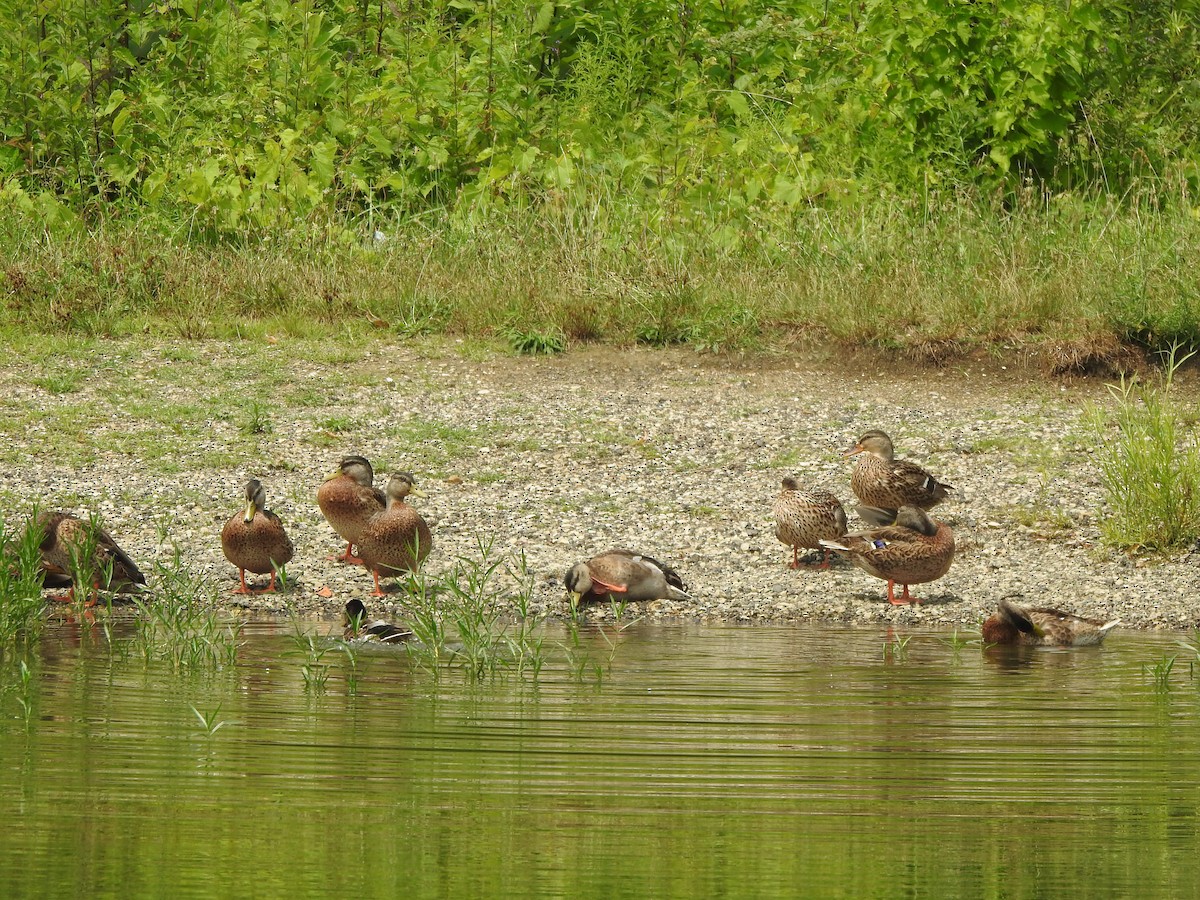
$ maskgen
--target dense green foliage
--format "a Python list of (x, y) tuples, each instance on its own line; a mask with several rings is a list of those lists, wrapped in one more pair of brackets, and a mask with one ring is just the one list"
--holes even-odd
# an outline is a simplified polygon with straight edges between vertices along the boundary
[(1193, 178), (1197, 153), (1197, 0), (1078, 0), (1071, 2), (896, 0), (849, 3), (733, 1), (690, 5), (656, 0), (640, 3), (339, 0), (36, 0), (0, 0), (0, 173), (7, 201), (46, 213), (110, 210), (117, 200), (215, 234), (277, 226), (331, 211), (341, 219), (470, 204), (544, 202), (574, 191), (628, 193), (670, 208), (739, 223), (760, 207), (828, 203), (884, 189), (1009, 185), (1027, 176), (1056, 189), (1103, 183), (1112, 190), (1137, 171)]

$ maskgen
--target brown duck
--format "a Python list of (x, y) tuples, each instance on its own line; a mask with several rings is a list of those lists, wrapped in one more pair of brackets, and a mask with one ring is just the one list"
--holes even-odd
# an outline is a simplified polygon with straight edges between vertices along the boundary
[(386, 508), (373, 516), (362, 530), (358, 540), (359, 553), (365, 566), (373, 572), (375, 588), (371, 596), (383, 596), (379, 578), (416, 571), (431, 549), (432, 535), (426, 522), (405, 500), (410, 495), (420, 497), (426, 496), (416, 488), (414, 477), (409, 472), (392, 473), (387, 486), (386, 497)]
[(564, 584), (571, 596), (573, 606), (582, 601), (624, 600), (635, 601), (658, 599), (690, 600), (685, 584), (674, 569), (649, 556), (622, 549), (615, 549), (576, 564), (564, 574)]
[[(893, 523), (847, 534), (838, 540), (821, 540), (821, 545), (845, 556), (857, 567), (888, 582), (887, 598), (891, 604), (920, 603), (918, 599), (910, 595), (909, 585), (931, 582), (943, 576), (949, 570), (954, 554), (954, 540), (952, 530), (946, 525), (934, 520), (918, 507), (907, 505), (900, 508)], [(885, 520), (889, 511), (860, 508), (859, 513), (870, 520)], [(894, 586), (898, 583), (904, 586), (901, 598), (895, 597)]]
[(786, 476), (782, 481), (782, 489), (774, 501), (773, 508), (776, 523), (775, 534), (780, 541), (793, 549), (793, 558), (789, 568), (798, 569), (803, 567), (799, 560), (799, 548), (823, 550), (823, 561), (815, 568), (828, 569), (831, 550), (820, 545), (821, 539), (836, 540), (847, 532), (847, 518), (841, 503), (831, 492), (821, 489), (801, 490), (795, 479)]
[(940, 482), (921, 467), (909, 461), (894, 459), (894, 448), (891, 438), (881, 430), (870, 430), (863, 434), (854, 445), (843, 453), (846, 457), (858, 455), (859, 459), (851, 475), (851, 488), (856, 497), (866, 506), (889, 510), (897, 510), (902, 506), (909, 505), (928, 510), (945, 500), (954, 486)]
[(381, 620), (368, 621), (365, 606), (362, 601), (355, 598), (347, 602), (344, 608), (342, 618), (344, 629), (343, 636), (345, 641), (370, 642), (388, 644), (402, 643), (414, 635), (412, 631)]
[(1106, 621), (1076, 616), (1056, 609), (1023, 607), (1003, 597), (998, 604), (998, 610), (983, 623), (981, 635), (984, 644), (1050, 646), (1079, 646), (1098, 645), (1116, 625), (1120, 624), (1119, 620)]
[(58, 511), (45, 511), (38, 515), (33, 525), (43, 537), (39, 546), (42, 568), (49, 585), (69, 584), (68, 595), (56, 599), (73, 600), (75, 587), (73, 579), (75, 571), (81, 567), (86, 570), (79, 573), (94, 588), (89, 603), (94, 603), (98, 589), (127, 593), (137, 592), (146, 582), (145, 577), (130, 557), (115, 541), (109, 533), (94, 522), (87, 522), (73, 515)]
[[(272, 592), (276, 590), (276, 574), (293, 558), (294, 548), (278, 516), (265, 508), (266, 499), (264, 487), (258, 479), (250, 479), (244, 488), (245, 509), (231, 517), (222, 529), (221, 542), (224, 555), (239, 571), (240, 587), (233, 592), (241, 594)], [(265, 588), (254, 590), (247, 586), (245, 576), (246, 570), (258, 574), (270, 574), (270, 582)]]
[(363, 529), (373, 516), (385, 509), (387, 500), (383, 492), (373, 486), (374, 473), (370, 463), (364, 456), (353, 455), (342, 458), (337, 470), (327, 475), (317, 494), (318, 505), (323, 515), (338, 534), (348, 542), (343, 554), (330, 558), (350, 564), (359, 564), (363, 560), (353, 553)]

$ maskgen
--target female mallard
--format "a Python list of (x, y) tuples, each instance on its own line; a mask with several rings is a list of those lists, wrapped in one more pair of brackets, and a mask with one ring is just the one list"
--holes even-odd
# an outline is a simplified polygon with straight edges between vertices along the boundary
[[(294, 548), (278, 516), (265, 508), (266, 499), (264, 487), (258, 479), (250, 479), (245, 486), (245, 509), (231, 517), (224, 526), (221, 533), (222, 548), (226, 558), (239, 569), (240, 587), (233, 592), (243, 594), (272, 592), (276, 590), (276, 573), (293, 558)], [(247, 570), (257, 574), (270, 574), (270, 584), (264, 588), (255, 591), (247, 586), (245, 576)]]
[(798, 553), (800, 548), (824, 550), (823, 562), (815, 568), (828, 569), (831, 551), (820, 544), (821, 539), (836, 540), (847, 532), (847, 518), (841, 503), (831, 492), (821, 489), (801, 490), (794, 478), (786, 477), (782, 479), (782, 489), (774, 501), (773, 508), (776, 523), (775, 534), (780, 541), (793, 549), (793, 560), (789, 568), (801, 569)]
[(376, 583), (372, 596), (383, 596), (379, 578), (415, 571), (427, 556), (432, 546), (431, 533), (426, 521), (404, 501), (409, 494), (419, 497), (426, 496), (416, 488), (413, 474), (402, 472), (392, 474), (387, 486), (385, 509), (373, 516), (363, 529), (358, 540), (358, 549), (364, 565), (372, 571)]
[(858, 499), (867, 506), (890, 510), (909, 505), (927, 510), (942, 502), (954, 488), (950, 485), (940, 482), (918, 465), (904, 460), (895, 460), (892, 439), (881, 430), (870, 430), (863, 434), (854, 446), (843, 452), (845, 457), (860, 455), (851, 477), (851, 489)]
[(61, 584), (70, 579), (69, 593), (59, 599), (74, 600), (74, 578), (77, 573), (93, 586), (92, 603), (99, 589), (128, 593), (140, 590), (146, 579), (131, 558), (95, 520), (86, 521), (65, 512), (45, 511), (38, 515), (33, 526), (42, 536), (39, 547), (43, 570), (49, 583)]
[[(909, 592), (909, 585), (931, 582), (941, 577), (949, 570), (954, 554), (954, 537), (949, 527), (932, 519), (919, 507), (907, 505), (900, 508), (892, 524), (847, 534), (837, 541), (821, 540), (821, 545), (848, 557), (854, 565), (874, 576), (888, 581), (888, 599), (891, 604), (920, 603)], [(887, 511), (860, 508), (859, 513), (870, 520), (885, 515)], [(903, 584), (903, 595), (898, 600), (893, 592), (895, 583)]]
[(1076, 616), (1056, 609), (1023, 607), (1004, 598), (998, 602), (998, 610), (983, 623), (981, 635), (984, 644), (1015, 644), (1041, 646), (1084, 646), (1100, 644), (1112, 628), (1119, 624), (1119, 620), (1106, 621)]
[(575, 565), (564, 574), (564, 584), (572, 598), (572, 606), (577, 605), (581, 599), (589, 601), (610, 599), (635, 601), (659, 599), (690, 600), (685, 584), (674, 569), (648, 556), (621, 549), (614, 549)]
[(358, 564), (362, 562), (352, 551), (368, 521), (375, 515), (385, 509), (387, 501), (383, 492), (373, 486), (373, 468), (364, 456), (353, 455), (342, 458), (338, 469), (327, 475), (317, 494), (317, 501), (322, 514), (339, 535), (348, 542), (343, 554), (330, 558), (350, 564)]
[(388, 644), (401, 643), (413, 636), (413, 632), (382, 620), (368, 621), (364, 604), (359, 599), (352, 599), (345, 604), (342, 618), (344, 629), (343, 638), (347, 641), (372, 642)]

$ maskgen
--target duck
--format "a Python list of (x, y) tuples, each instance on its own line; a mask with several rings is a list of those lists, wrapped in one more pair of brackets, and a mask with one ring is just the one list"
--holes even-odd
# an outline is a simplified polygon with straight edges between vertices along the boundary
[[(265, 508), (266, 498), (265, 490), (260, 480), (253, 478), (247, 481), (244, 491), (245, 508), (226, 521), (221, 533), (221, 542), (224, 555), (239, 571), (240, 586), (233, 592), (239, 594), (276, 592), (277, 573), (293, 558), (294, 548), (279, 517)], [(258, 574), (270, 574), (270, 582), (266, 587), (257, 590), (247, 587), (245, 576), (246, 570)]]
[(928, 510), (943, 502), (955, 488), (951, 485), (939, 481), (924, 469), (912, 462), (894, 459), (894, 447), (891, 438), (882, 430), (869, 430), (859, 437), (856, 443), (842, 453), (844, 457), (859, 456), (851, 476), (851, 489), (860, 502), (869, 507), (895, 511), (906, 505)]
[[(893, 605), (921, 602), (910, 594), (909, 585), (932, 582), (946, 574), (952, 562), (955, 548), (952, 530), (944, 523), (935, 521), (919, 506), (905, 505), (900, 507), (891, 523), (847, 534), (836, 540), (821, 539), (821, 545), (846, 557), (857, 567), (888, 582), (887, 599)], [(890, 511), (859, 506), (858, 513), (868, 521), (879, 522), (891, 521)], [(898, 582), (904, 588), (900, 598), (895, 597), (894, 588)]]
[(80, 572), (92, 586), (93, 590), (87, 604), (93, 604), (100, 589), (123, 593), (138, 593), (146, 583), (146, 578), (132, 559), (94, 518), (86, 521), (72, 514), (60, 511), (43, 511), (34, 518), (32, 525), (41, 536), (39, 547), (45, 586), (67, 586), (68, 593), (55, 599), (70, 602), (74, 600), (76, 570), (86, 567), (90, 571)]
[(601, 601), (608, 599), (636, 601), (659, 599), (684, 600), (691, 599), (681, 578), (673, 568), (649, 556), (624, 549), (614, 549), (573, 565), (564, 575), (563, 582), (571, 597), (573, 608), (582, 600)]
[(982, 626), (981, 637), (985, 645), (1057, 646), (1062, 647), (1099, 645), (1113, 628), (1121, 623), (1119, 619), (1105, 620), (1081, 617), (1052, 608), (1030, 608), (1014, 603), (1003, 597), (998, 603), (998, 611), (986, 619)]
[(385, 494), (374, 486), (374, 471), (366, 456), (350, 455), (342, 458), (338, 468), (326, 476), (317, 493), (317, 502), (323, 516), (340, 536), (348, 542), (343, 554), (329, 557), (335, 561), (356, 565), (364, 562), (353, 551), (364, 528), (371, 518), (385, 509), (387, 502)]
[(355, 598), (347, 602), (343, 611), (342, 621), (344, 627), (343, 638), (347, 641), (370, 642), (388, 644), (399, 644), (414, 636), (412, 631), (382, 620), (368, 621), (366, 609), (361, 600)]
[(785, 476), (782, 480), (782, 489), (772, 505), (776, 524), (775, 534), (779, 541), (793, 549), (793, 560), (788, 566), (793, 569), (803, 568), (799, 558), (799, 548), (823, 550), (823, 561), (814, 568), (825, 569), (829, 567), (832, 550), (820, 546), (820, 539), (836, 540), (847, 533), (847, 518), (843, 506), (835, 495), (824, 489), (801, 490), (796, 480)]
[(424, 497), (424, 493), (417, 489), (414, 476), (407, 472), (392, 473), (387, 485), (385, 509), (370, 518), (358, 539), (358, 548), (363, 564), (373, 573), (375, 586), (372, 596), (385, 596), (380, 584), (380, 578), (416, 571), (432, 548), (432, 535), (428, 525), (418, 512), (406, 503), (407, 496)]

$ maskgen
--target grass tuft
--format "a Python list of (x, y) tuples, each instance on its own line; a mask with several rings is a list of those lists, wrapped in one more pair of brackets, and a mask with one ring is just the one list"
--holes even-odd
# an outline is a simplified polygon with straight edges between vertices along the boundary
[(1184, 418), (1172, 388), (1175, 374), (1192, 355), (1175, 348), (1167, 352), (1163, 373), (1155, 382), (1123, 377), (1118, 385), (1109, 385), (1117, 407), (1110, 418), (1093, 411), (1093, 423), (1100, 435), (1099, 464), (1106, 495), (1107, 514), (1100, 521), (1101, 534), (1108, 543), (1127, 552), (1166, 551), (1194, 542), (1200, 535), (1200, 451), (1194, 431), (1183, 426)]

